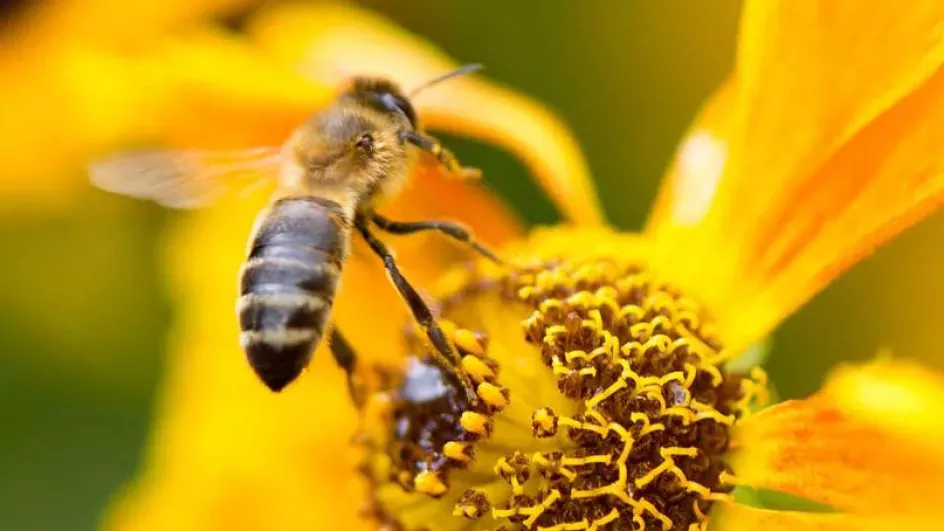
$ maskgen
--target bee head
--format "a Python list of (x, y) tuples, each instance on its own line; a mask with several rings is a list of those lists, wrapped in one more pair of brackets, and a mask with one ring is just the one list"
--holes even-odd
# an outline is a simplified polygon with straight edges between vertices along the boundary
[(396, 120), (404, 120), (412, 130), (418, 129), (418, 123), (416, 111), (409, 99), (396, 84), (388, 80), (377, 78), (362, 78), (354, 78), (353, 85), (348, 94), (362, 104), (377, 111), (387, 115)]

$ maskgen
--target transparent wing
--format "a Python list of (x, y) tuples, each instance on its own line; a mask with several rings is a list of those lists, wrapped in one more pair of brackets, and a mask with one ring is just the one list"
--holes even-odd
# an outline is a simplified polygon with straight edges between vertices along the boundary
[(204, 206), (227, 195), (247, 191), (257, 187), (276, 182), (282, 162), (279, 148), (272, 147), (238, 151), (156, 150), (145, 150), (122, 153), (96, 161), (90, 167), (90, 179), (94, 185), (106, 191), (132, 197), (152, 200), (166, 207), (182, 209)]

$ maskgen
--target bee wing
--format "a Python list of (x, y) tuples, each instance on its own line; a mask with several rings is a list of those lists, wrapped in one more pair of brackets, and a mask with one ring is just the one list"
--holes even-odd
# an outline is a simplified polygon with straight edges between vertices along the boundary
[(102, 159), (90, 165), (90, 179), (95, 186), (106, 191), (137, 198), (152, 200), (165, 207), (183, 209), (204, 206), (227, 195), (277, 181), (282, 162), (281, 148), (256, 148), (242, 151), (153, 150), (131, 151)]

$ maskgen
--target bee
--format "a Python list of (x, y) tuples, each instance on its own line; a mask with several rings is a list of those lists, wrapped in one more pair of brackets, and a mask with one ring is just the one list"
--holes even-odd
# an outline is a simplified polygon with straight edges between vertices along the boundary
[[(252, 369), (270, 390), (277, 392), (296, 379), (308, 365), (314, 351), (325, 336), (342, 269), (355, 231), (381, 259), (390, 279), (435, 348), (437, 361), (456, 375), (474, 398), (471, 381), (458, 369), (459, 358), (436, 321), (434, 313), (402, 273), (391, 251), (375, 234), (375, 228), (395, 235), (434, 230), (465, 244), (497, 263), (496, 255), (477, 242), (466, 228), (448, 221), (392, 221), (374, 210), (377, 200), (398, 193), (419, 150), (429, 152), (452, 174), (471, 179), (479, 178), (478, 170), (461, 166), (452, 153), (421, 128), (411, 98), (421, 90), (448, 79), (480, 69), (480, 65), (467, 65), (427, 82), (407, 96), (395, 83), (379, 77), (356, 77), (334, 101), (295, 130), (282, 147), (229, 152), (151, 150), (124, 153), (95, 162), (90, 167), (91, 182), (105, 191), (152, 200), (171, 209), (200, 207), (236, 189), (247, 188), (264, 179), (273, 179), (278, 187), (268, 207), (259, 214), (248, 245), (248, 255), (241, 269), (237, 312), (241, 331), (240, 342)], [(349, 385), (356, 359), (346, 340), (334, 329), (330, 341), (335, 360), (348, 373)]]

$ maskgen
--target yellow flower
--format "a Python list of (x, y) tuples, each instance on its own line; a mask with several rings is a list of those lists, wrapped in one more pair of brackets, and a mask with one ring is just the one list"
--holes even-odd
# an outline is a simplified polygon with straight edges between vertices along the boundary
[[(926, 1), (905, 8), (845, 1), (815, 6), (809, 3), (754, 1), (746, 4), (736, 71), (687, 133), (646, 231), (636, 236), (601, 228), (585, 167), (564, 129), (539, 107), (474, 78), (437, 88), (419, 107), (430, 125), (498, 141), (520, 154), (576, 226), (541, 230), (520, 239), (499, 205), (480, 190), (420, 173), (390, 212), (404, 217), (447, 216), (469, 222), (488, 243), (503, 245), (509, 265), (446, 266), (469, 256), (434, 239), (403, 240), (398, 255), (416, 285), (430, 286), (480, 399), (472, 404), (452, 379), (423, 359), (429, 348), (409, 323), (372, 256), (356, 250), (345, 271), (336, 317), (364, 364), (359, 374), (370, 390), (360, 423), (328, 352), (318, 351), (310, 372), (278, 396), (257, 384), (238, 352), (236, 322), (225, 312), (254, 211), (243, 202), (229, 202), (187, 222), (176, 234), (171, 261), (182, 309), (171, 345), (171, 372), (145, 473), (109, 516), (110, 529), (348, 529), (376, 527), (378, 522), (439, 530), (507, 526), (562, 531), (646, 524), (646, 529), (702, 529), (713, 516), (732, 529), (810, 529), (931, 528), (944, 487), (941, 423), (936, 398), (944, 393), (944, 383), (913, 366), (881, 365), (844, 369), (813, 397), (751, 412), (765, 392), (764, 374), (756, 368), (745, 373), (728, 364), (836, 276), (881, 244), (941, 205), (944, 189), (938, 138), (944, 138), (944, 41), (938, 31), (944, 8)], [(337, 76), (340, 49), (349, 71), (391, 73), (408, 85), (449, 69), (449, 61), (382, 22), (348, 8), (290, 7), (271, 11), (250, 25), (256, 44), (325, 84)], [(829, 505), (841, 514), (762, 510), (731, 502), (732, 485), (776, 490)]]
[(236, 8), (246, 0), (202, 0), (194, 2), (127, 2), (100, 0), (57, 2), (53, 7), (37, 4), (3, 28), (0, 38), (0, 111), (5, 123), (0, 133), (0, 153), (4, 161), (0, 183), (0, 197), (11, 199), (5, 209), (66, 204), (86, 186), (85, 168), (89, 158), (131, 143), (194, 147), (243, 147), (280, 141), (314, 105), (330, 96), (331, 89), (276, 65), (255, 47), (199, 22), (209, 15)]

